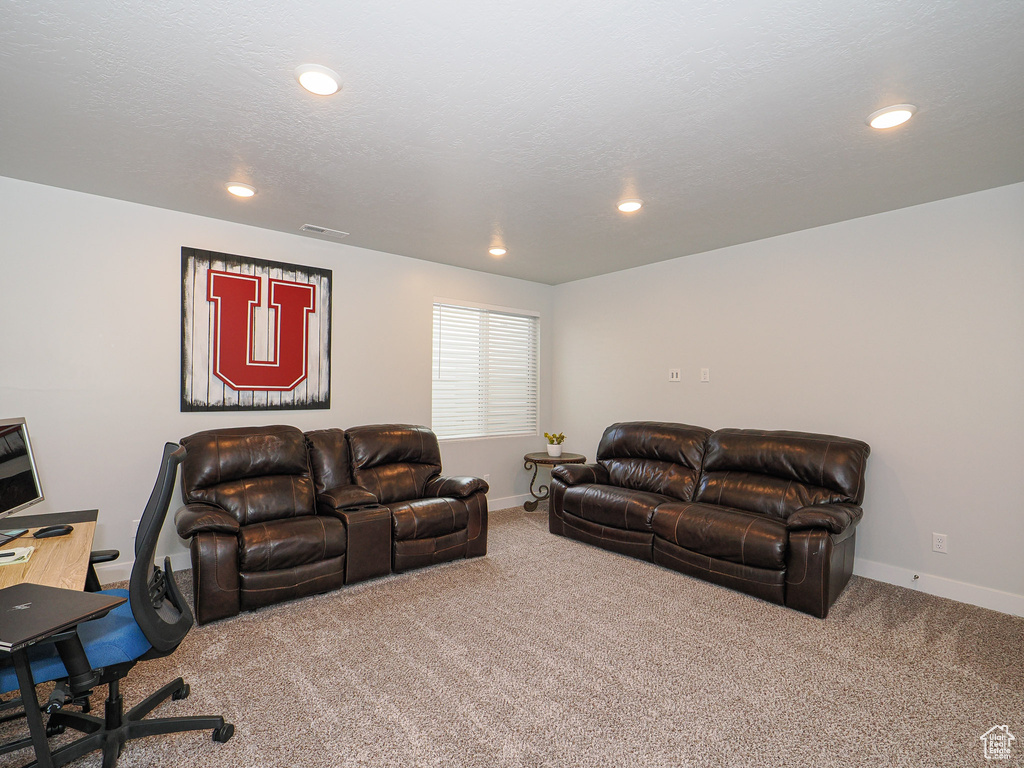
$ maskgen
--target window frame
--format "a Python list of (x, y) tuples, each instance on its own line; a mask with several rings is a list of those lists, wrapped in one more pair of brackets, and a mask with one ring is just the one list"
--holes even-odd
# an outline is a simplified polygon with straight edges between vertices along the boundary
[(540, 434), (541, 411), (542, 400), (541, 395), (541, 322), (542, 314), (538, 311), (444, 297), (434, 297), (431, 307), (431, 429), (437, 432), (434, 423), (434, 369), (438, 361), (433, 354), (436, 341), (434, 334), (434, 314), (438, 305), (446, 305), (459, 309), (478, 310), (489, 313), (509, 315), (522, 318), (531, 318), (535, 321), (536, 339), (534, 352), (535, 358), (534, 362), (535, 374), (534, 388), (536, 392), (535, 409), (535, 423), (532, 431), (494, 434), (451, 435), (445, 436), (437, 434), (439, 441), (467, 441), (535, 437)]

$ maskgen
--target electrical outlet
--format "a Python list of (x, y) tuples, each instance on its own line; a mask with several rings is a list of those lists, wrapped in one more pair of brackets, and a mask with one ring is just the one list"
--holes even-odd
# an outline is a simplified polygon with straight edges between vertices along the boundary
[(669, 371), (669, 381), (676, 382), (681, 381), (681, 369), (677, 368), (670, 368)]
[(710, 368), (700, 368), (700, 382), (710, 382)]
[(932, 537), (932, 550), (937, 553), (941, 553), (945, 554), (948, 553), (948, 538), (946, 534), (933, 532)]

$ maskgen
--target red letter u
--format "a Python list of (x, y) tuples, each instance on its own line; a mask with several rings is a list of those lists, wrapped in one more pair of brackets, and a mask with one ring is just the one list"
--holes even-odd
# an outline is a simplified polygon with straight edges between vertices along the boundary
[(208, 301), (214, 304), (213, 342), (214, 374), (234, 390), (260, 390), (291, 391), (307, 377), (307, 368), (309, 315), (315, 311), (315, 285), (269, 278), (269, 306), (275, 318), (269, 345), (270, 360), (257, 362), (253, 353), (254, 310), (261, 305), (261, 277), (210, 270), (208, 274)]

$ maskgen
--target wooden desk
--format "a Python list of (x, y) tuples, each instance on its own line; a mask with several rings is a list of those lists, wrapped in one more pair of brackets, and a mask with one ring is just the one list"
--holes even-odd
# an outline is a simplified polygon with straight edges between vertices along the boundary
[[(94, 510), (40, 515), (10, 516), (0, 520), (0, 530), (30, 528), (28, 533), (1, 546), (0, 551), (33, 545), (36, 549), (27, 563), (7, 565), (0, 565), (0, 589), (22, 583), (31, 583), (80, 591), (84, 589), (98, 512)], [(32, 533), (42, 527), (66, 523), (74, 526), (72, 534), (41, 539), (32, 538)]]

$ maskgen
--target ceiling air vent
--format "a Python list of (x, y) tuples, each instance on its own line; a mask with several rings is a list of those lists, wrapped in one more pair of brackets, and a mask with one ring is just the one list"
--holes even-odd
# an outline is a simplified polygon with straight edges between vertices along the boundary
[(350, 233), (310, 224), (303, 224), (300, 230), (307, 232), (333, 238), (340, 239), (347, 237)]

